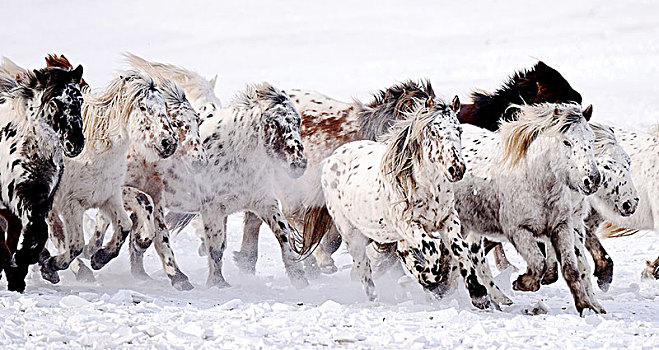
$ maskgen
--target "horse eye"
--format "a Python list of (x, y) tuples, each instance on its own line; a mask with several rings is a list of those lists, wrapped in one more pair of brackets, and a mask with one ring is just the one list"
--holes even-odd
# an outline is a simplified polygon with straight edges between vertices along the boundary
[(563, 141), (564, 145), (571, 148), (572, 146), (572, 144), (568, 141), (564, 140), (566, 141)]
[(147, 111), (145, 110), (147, 109), (143, 106), (140, 106), (140, 110), (143, 112)]

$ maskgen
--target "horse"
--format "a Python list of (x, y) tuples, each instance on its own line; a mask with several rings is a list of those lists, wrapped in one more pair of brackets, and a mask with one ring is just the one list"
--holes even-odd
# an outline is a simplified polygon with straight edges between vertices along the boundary
[[(165, 223), (163, 195), (165, 171), (175, 163), (179, 163), (190, 168), (189, 172), (194, 173), (206, 165), (207, 157), (199, 133), (199, 116), (188, 101), (182, 88), (176, 82), (157, 76), (158, 88), (166, 99), (168, 117), (178, 137), (179, 146), (172, 157), (155, 161), (148, 161), (132, 147), (127, 156), (127, 173), (125, 186), (140, 189), (152, 199), (153, 205), (144, 201), (137, 202), (142, 203), (141, 208), (128, 207), (125, 202), (126, 209), (130, 209), (137, 219), (143, 219), (144, 213), (152, 213), (155, 225), (155, 233), (152, 238), (148, 233), (152, 230), (139, 228), (132, 231), (129, 245), (132, 276), (142, 279), (148, 278), (143, 265), (143, 252), (153, 243), (163, 265), (164, 270), (174, 287), (179, 290), (189, 290), (193, 288), (185, 274), (181, 271), (176, 262), (169, 241), (169, 232)], [(89, 252), (99, 248), (109, 223), (101, 217), (87, 247), (92, 247)]]
[[(607, 207), (605, 203), (596, 199), (590, 201), (593, 209), (591, 220), (597, 225), (602, 224), (601, 228), (604, 232), (603, 237), (620, 237), (634, 234), (641, 230), (650, 230), (659, 231), (659, 181), (659, 168), (656, 163), (659, 152), (659, 131), (655, 128), (646, 133), (634, 132), (618, 128), (614, 128), (619, 143), (631, 158), (631, 175), (640, 195), (640, 200), (634, 216), (625, 217)], [(659, 278), (659, 258), (653, 262), (647, 261), (647, 266), (642, 275), (646, 277)]]
[[(289, 222), (299, 230), (303, 230), (304, 222), (305, 204), (315, 193), (315, 184), (319, 183), (321, 161), (332, 154), (335, 149), (348, 142), (365, 139), (374, 141), (387, 130), (396, 120), (405, 118), (406, 113), (412, 112), (413, 107), (420, 101), (432, 100), (435, 96), (432, 86), (427, 80), (418, 82), (408, 80), (375, 93), (372, 101), (365, 105), (356, 100), (351, 103), (341, 102), (316, 92), (294, 89), (289, 94), (300, 112), (302, 119), (301, 130), (302, 140), (308, 160), (308, 169), (302, 177), (293, 181), (277, 181), (274, 187), (281, 201), (283, 210)], [(242, 245), (240, 251), (234, 252), (234, 261), (241, 271), (254, 274), (258, 253), (258, 237), (261, 220), (249, 212), (245, 214)], [(337, 270), (331, 255), (341, 243), (341, 237), (333, 226), (324, 237), (321, 243), (305, 261), (306, 266), (319, 268), (321, 272), (329, 274)]]
[(578, 263), (574, 249), (574, 226), (572, 220), (572, 193), (577, 191), (585, 195), (590, 195), (599, 189), (601, 178), (593, 153), (594, 134), (587, 122), (591, 118), (592, 106), (582, 111), (578, 104), (555, 104), (545, 103), (533, 105), (513, 105), (518, 111), (512, 120), (502, 122), (498, 134), (483, 129), (465, 125), (463, 153), (468, 169), (463, 180), (454, 185), (456, 207), (461, 220), (463, 229), (474, 241), (483, 236), (499, 241), (510, 241), (528, 264), (527, 271), (514, 281), (513, 289), (525, 291), (537, 291), (548, 266), (536, 241), (541, 240), (555, 251), (560, 261), (563, 275), (574, 298), (576, 310), (582, 315), (584, 309), (591, 309), (598, 313), (606, 312), (585, 286), (578, 270)]
[[(613, 262), (597, 237), (596, 232), (602, 221), (590, 204), (593, 201), (622, 217), (628, 217), (635, 213), (639, 199), (630, 171), (631, 158), (617, 142), (613, 128), (600, 124), (591, 122), (590, 126), (595, 135), (593, 148), (598, 169), (602, 177), (602, 186), (592, 195), (587, 197), (577, 192), (572, 192), (573, 212), (573, 221), (575, 232), (575, 251), (579, 260), (579, 268), (582, 276), (590, 276), (590, 269), (584, 255), (584, 244), (592, 256), (596, 266), (594, 274), (597, 278), (598, 285), (601, 290), (607, 291), (613, 277)], [(541, 283), (546, 284), (554, 283), (558, 278), (556, 255), (550, 250), (546, 250), (547, 262), (548, 269)], [(505, 267), (511, 265), (507, 261), (500, 243), (495, 249), (497, 265)], [(585, 278), (585, 283), (590, 289), (590, 280)]]
[[(177, 147), (177, 139), (167, 117), (165, 100), (152, 78), (138, 71), (128, 70), (114, 78), (102, 92), (86, 94), (83, 106), (84, 133), (88, 143), (79, 158), (65, 160), (65, 168), (49, 219), (52, 231), (51, 238), (60, 254), (53, 256), (46, 250), (42, 253), (41, 262), (42, 277), (54, 283), (60, 281), (56, 271), (67, 269), (73, 260), (82, 253), (84, 245), (83, 216), (87, 209), (98, 208), (100, 212), (109, 217), (115, 231), (110, 241), (91, 256), (91, 267), (97, 269), (119, 253), (119, 249), (129, 233), (133, 224), (124, 209), (122, 192), (126, 171), (126, 157), (129, 147), (133, 147), (148, 160), (154, 161), (172, 156)], [(72, 266), (77, 274), (78, 263)]]
[(531, 69), (518, 71), (511, 75), (504, 84), (493, 93), (481, 90), (472, 91), (471, 98), (474, 103), (464, 105), (457, 117), (463, 123), (472, 124), (491, 131), (497, 131), (500, 120), (508, 120), (514, 117), (514, 110), (507, 108), (512, 104), (562, 103), (574, 102), (581, 104), (582, 100), (580, 93), (573, 89), (564, 77), (556, 70), (539, 60)]
[(18, 75), (0, 75), (0, 140), (1, 168), (5, 170), (0, 173), (0, 206), (7, 225), (0, 246), (0, 263), (7, 277), (9, 290), (23, 292), (26, 286), (25, 281), (29, 265), (37, 263), (48, 238), (47, 217), (51, 211), (55, 194), (60, 184), (65, 165), (65, 157), (78, 157), (86, 144), (81, 116), (82, 99), (80, 84), (83, 71), (82, 65), (74, 69), (46, 68), (30, 71), (19, 69)]
[(190, 217), (200, 215), (204, 225), (204, 239), (209, 265), (207, 285), (221, 287), (229, 286), (222, 274), (222, 259), (226, 243), (226, 217), (234, 212), (247, 210), (254, 213), (266, 222), (275, 235), (282, 249), (282, 256), (288, 277), (297, 288), (309, 285), (297, 256), (290, 245), (299, 233), (290, 225), (281, 211), (273, 187), (276, 180), (275, 171), (286, 173), (289, 178), (299, 178), (306, 170), (307, 162), (300, 136), (300, 115), (289, 97), (280, 90), (267, 83), (249, 85), (226, 108), (219, 110), (201, 124), (200, 133), (210, 163), (195, 175), (188, 174), (176, 167), (168, 169), (164, 180), (166, 207), (172, 211), (189, 214), (177, 216), (170, 226), (175, 230), (186, 224)]
[(396, 243), (409, 249), (410, 254), (400, 256), (408, 269), (425, 289), (437, 295), (439, 251), (430, 248), (438, 246), (430, 242), (441, 240), (455, 249), (451, 252), (460, 263), (460, 270), (474, 305), (481, 309), (491, 305), (488, 290), (482, 283), (477, 273), (480, 260), (474, 260), (471, 252), (460, 235), (460, 221), (454, 207), (452, 186), (461, 179), (465, 171), (465, 165), (460, 152), (460, 125), (455, 114), (460, 106), (457, 95), (449, 106), (437, 98), (418, 105), (408, 118), (395, 122), (381, 142), (367, 141), (350, 142), (340, 147), (322, 163), (322, 173), (317, 200), (305, 214), (305, 226), (301, 254), (305, 254), (316, 246), (333, 221), (353, 258), (353, 276), (359, 278), (369, 299), (376, 300), (376, 293), (366, 249), (371, 240), (380, 243)]

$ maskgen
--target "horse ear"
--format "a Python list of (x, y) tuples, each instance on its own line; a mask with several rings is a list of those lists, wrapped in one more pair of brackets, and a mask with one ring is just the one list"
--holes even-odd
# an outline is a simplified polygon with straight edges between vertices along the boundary
[(73, 79), (77, 82), (80, 83), (82, 78), (83, 71), (83, 67), (80, 65), (78, 65), (72, 72)]
[(538, 69), (544, 69), (548, 67), (543, 61), (538, 61), (538, 63), (537, 63), (535, 68)]
[(461, 107), (461, 104), (458, 96), (456, 95), (453, 99), (451, 103), (451, 108), (453, 111), (453, 112), (457, 114), (459, 111)]
[(216, 73), (210, 80), (209, 82), (212, 88), (215, 88), (216, 83), (218, 76)]
[(46, 74), (41, 72), (41, 71), (35, 69), (33, 72), (36, 78), (38, 83), (43, 86), (44, 85), (48, 82), (47, 81), (48, 78)]
[(559, 111), (558, 105), (555, 105), (554, 111), (553, 112), (553, 116), (556, 116), (560, 114), (560, 109)]
[(427, 98), (425, 103), (425, 107), (428, 108), (430, 108), (434, 106), (434, 100), (433, 102), (432, 98)]
[(590, 121), (592, 114), (593, 108), (591, 103), (590, 105), (586, 107), (582, 113), (586, 121)]

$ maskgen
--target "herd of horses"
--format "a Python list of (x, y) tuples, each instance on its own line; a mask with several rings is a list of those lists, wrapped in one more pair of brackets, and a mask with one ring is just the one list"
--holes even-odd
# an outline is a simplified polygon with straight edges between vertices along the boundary
[[(514, 290), (535, 291), (563, 276), (573, 296), (577, 311), (606, 312), (595, 297), (590, 274), (596, 277), (599, 288), (606, 291), (613, 279), (613, 262), (597, 237), (600, 228), (610, 236), (624, 236), (644, 229), (659, 230), (659, 131), (639, 133), (591, 122), (593, 106), (581, 107), (582, 96), (554, 69), (540, 61), (531, 68), (514, 73), (496, 92), (473, 91), (470, 104), (462, 104), (457, 96), (448, 102), (436, 96), (429, 81), (404, 81), (376, 93), (370, 103), (338, 101), (313, 91), (295, 90), (283, 91), (267, 83), (249, 85), (224, 106), (214, 93), (215, 78), (208, 80), (186, 69), (125, 54), (128, 70), (120, 71), (105, 88), (93, 89), (83, 80), (83, 66), (74, 67), (64, 56), (48, 55), (45, 68), (28, 70), (5, 58), (0, 66), (0, 267), (5, 272), (9, 290), (23, 292), (29, 265), (38, 264), (43, 279), (58, 284), (58, 271), (70, 268), (79, 280), (94, 280), (94, 272), (116, 257), (127, 239), (132, 275), (147, 279), (142, 256), (152, 243), (173, 286), (180, 291), (194, 288), (177, 264), (170, 242), (172, 235), (192, 223), (201, 239), (199, 253), (209, 258), (208, 286), (229, 286), (222, 273), (228, 214), (245, 211), (242, 247), (232, 257), (242, 273), (254, 274), (257, 259), (259, 226), (265, 221), (279, 242), (286, 272), (293, 286), (303, 288), (313, 274), (337, 272), (332, 255), (344, 241), (353, 260), (352, 276), (361, 282), (369, 299), (377, 298), (374, 277), (392, 268), (404, 268), (430, 293), (441, 299), (461, 277), (475, 307), (494, 308), (513, 303), (494, 281), (486, 256), (493, 249), (498, 269), (510, 268), (501, 244), (510, 242), (528, 265), (513, 283)], [(659, 280), (659, 259), (648, 263), (642, 276)], [(92, 227), (91, 238), (85, 243), (84, 227)], [(94, 220), (85, 213), (94, 207), (99, 210)], [(586, 251), (592, 256), (596, 267), (591, 271)], [(51, 254), (47, 246), (49, 238), (57, 252)], [(106, 233), (111, 226), (112, 237), (104, 245)]]

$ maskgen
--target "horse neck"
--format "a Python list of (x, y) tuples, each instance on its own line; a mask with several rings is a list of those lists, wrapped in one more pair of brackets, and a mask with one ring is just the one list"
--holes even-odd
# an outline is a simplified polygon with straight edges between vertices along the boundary
[(541, 136), (534, 140), (529, 148), (525, 157), (517, 166), (522, 167), (521, 172), (516, 172), (537, 188), (554, 188), (554, 186), (563, 186), (567, 184), (568, 170), (567, 160), (561, 151), (557, 152), (557, 144), (550, 138)]
[[(59, 144), (59, 137), (53, 129), (45, 121), (44, 112), (39, 110), (39, 103), (41, 96), (40, 94), (29, 101), (16, 101), (12, 103), (16, 118), (14, 120), (17, 125), (17, 130), (27, 137), (34, 137), (40, 154), (46, 157), (52, 157), (63, 152)], [(19, 112), (19, 108), (24, 110)]]
[(247, 154), (260, 154), (265, 152), (264, 145), (264, 127), (260, 110), (237, 107), (231, 107), (226, 109), (222, 109), (219, 117), (223, 119), (215, 131), (221, 136), (221, 140), (225, 143), (225, 148), (236, 150), (236, 156), (241, 156)]
[(498, 131), (498, 124), (500, 120), (512, 118), (513, 114), (512, 111), (507, 111), (509, 104), (520, 104), (524, 102), (518, 91), (506, 87), (497, 91), (493, 94), (479, 93), (475, 93), (471, 96), (474, 101), (473, 105), (460, 113), (459, 118), (462, 121), (485, 128), (491, 131)]

